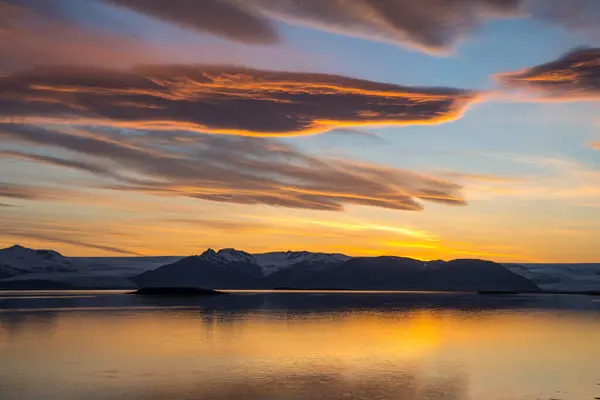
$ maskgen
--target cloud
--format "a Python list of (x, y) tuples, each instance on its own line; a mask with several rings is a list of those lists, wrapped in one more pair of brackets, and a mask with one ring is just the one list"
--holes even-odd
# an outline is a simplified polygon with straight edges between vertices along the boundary
[(534, 94), (548, 100), (564, 101), (575, 100), (600, 100), (600, 48), (588, 48), (575, 50), (554, 61), (518, 71), (500, 74), (496, 76), (497, 81), (507, 88), (512, 89), (528, 90)]
[[(594, 166), (578, 160), (565, 157), (547, 157), (528, 155), (506, 154), (499, 157), (511, 163), (511, 165), (519, 164), (529, 167), (530, 172), (521, 175), (518, 179), (495, 180), (471, 180), (471, 184), (455, 175), (456, 181), (464, 184), (473, 199), (484, 197), (513, 197), (534, 199), (539, 203), (551, 201), (572, 206), (597, 207), (600, 203), (600, 170)], [(453, 175), (440, 175), (447, 178)]]
[(256, 12), (251, 8), (247, 6), (247, 2), (243, 2), (216, 0), (180, 0), (166, 2), (162, 0), (107, 0), (111, 3), (129, 8), (139, 12), (187, 27), (226, 38), (250, 44), (272, 44), (278, 42), (278, 36), (271, 21)]
[[(12, 243), (24, 242), (26, 246), (34, 248), (40, 246), (39, 242), (68, 245), (63, 247), (69, 248), (76, 247), (131, 256), (141, 255), (135, 244), (138, 236), (135, 232), (122, 230), (129, 226), (120, 218), (112, 219), (113, 213), (108, 213), (97, 219), (93, 219), (81, 208), (78, 213), (67, 212), (60, 218), (56, 218), (55, 210), (48, 213), (42, 208), (36, 209), (32, 207), (24, 210), (17, 209), (10, 213), (5, 214), (0, 225), (0, 241)], [(64, 196), (66, 202), (69, 196)], [(147, 247), (151, 252), (151, 245)]]
[(475, 33), (482, 24), (493, 18), (511, 18), (528, 16), (571, 29), (599, 31), (597, 27), (600, 16), (600, 7), (596, 0), (466, 0), (353, 0), (337, 1), (303, 0), (210, 0), (199, 2), (192, 0), (172, 0), (168, 2), (157, 0), (108, 0), (112, 3), (150, 15), (159, 19), (223, 37), (248, 43), (269, 44), (276, 40), (277, 34), (273, 29), (272, 20), (358, 37), (397, 44), (436, 54), (446, 53), (461, 40)]
[(520, 11), (520, 0), (460, 0), (456, 1), (434, 0), (353, 0), (349, 1), (291, 0), (272, 1), (268, 0), (250, 0), (253, 4), (265, 14), (286, 22), (343, 34), (399, 44), (433, 53), (445, 53), (462, 38), (471, 33), (486, 19), (498, 16), (513, 16)]
[(89, 172), (93, 174), (110, 176), (115, 177), (119, 177), (107, 169), (90, 163), (74, 160), (69, 160), (52, 156), (46, 156), (16, 151), (10, 151), (0, 150), (0, 158), (10, 158), (38, 163), (60, 167), (70, 168), (72, 169)]
[[(147, 39), (158, 28), (151, 24), (138, 23), (124, 24), (124, 21), (136, 20), (135, 16), (119, 14), (115, 7), (95, 1), (85, 0), (76, 1), (66, 0), (0, 0), (0, 74), (41, 65), (89, 65), (98, 67), (127, 68), (136, 64), (212, 62), (258, 66), (277, 64), (293, 69), (300, 69), (312, 63), (306, 53), (277, 46), (247, 46), (238, 41), (209, 43), (193, 36), (187, 40), (176, 37), (177, 41), (168, 39), (158, 41)], [(210, 18), (218, 24), (222, 24), (222, 19)], [(208, 2), (201, 1), (197, 5), (206, 6)]]
[[(27, 239), (32, 239), (50, 243), (58, 243), (71, 245), (96, 250), (100, 250), (113, 253), (131, 256), (142, 256), (143, 254), (123, 249), (118, 247), (98, 245), (74, 239), (51, 235), (46, 235), (37, 233), (19, 232), (12, 231), (7, 233), (12, 237), (17, 237)], [(2, 235), (2, 231), (0, 231), (0, 235)]]
[[(139, 23), (123, 28), (124, 17), (115, 6), (204, 34), (209, 34), (243, 44), (273, 45), (283, 40), (277, 29), (278, 23), (283, 22), (345, 35), (390, 43), (438, 55), (448, 53), (461, 41), (477, 33), (479, 27), (491, 19), (529, 17), (572, 30), (582, 30), (600, 34), (600, 4), (595, 0), (348, 0), (343, 1), (303, 0), (109, 0), (100, 1), (84, 0), (0, 0), (0, 54), (11, 55), (0, 60), (0, 67), (15, 67), (55, 62), (101, 65), (130, 64), (132, 60), (139, 62), (156, 62), (162, 55), (165, 59), (184, 58), (186, 52), (165, 46), (158, 47), (142, 39), (147, 32)], [(194, 49), (186, 48), (188, 54)]]
[(214, 133), (259, 136), (277, 136), (310, 134), (342, 127), (385, 125), (405, 125), (442, 123), (460, 118), (468, 106), (478, 98), (478, 94), (471, 91), (447, 88), (422, 88), (380, 83), (327, 74), (268, 71), (230, 66), (206, 66), (153, 66), (139, 67), (128, 71), (84, 68), (41, 68), (0, 77), (0, 122), (63, 123), (85, 125), (101, 125), (131, 128), (167, 130), (171, 129), (190, 130)]
[(0, 182), (0, 198), (8, 198), (20, 200), (50, 200), (60, 198), (62, 197), (60, 191), (49, 187), (34, 186)]
[(594, 141), (596, 142), (591, 142), (588, 144), (589, 148), (597, 150), (600, 150), (600, 141)]
[[(60, 64), (118, 65), (135, 60), (139, 62), (154, 60), (158, 57), (159, 49), (132, 37), (126, 37), (95, 28), (84, 26), (62, 16), (60, 11), (50, 6), (55, 2), (25, 1), (12, 1), (0, 0), (0, 68), (0, 72), (27, 67), (38, 64)], [(174, 55), (162, 48), (161, 57)]]
[(385, 139), (384, 139), (375, 133), (363, 129), (351, 128), (347, 128), (346, 127), (342, 128), (336, 129), (329, 132), (330, 135), (338, 135), (346, 137), (353, 135), (354, 136), (378, 142), (385, 142)]
[[(460, 193), (460, 185), (405, 170), (385, 167), (353, 161), (309, 156), (289, 146), (271, 139), (214, 135), (195, 135), (195, 141), (180, 143), (179, 134), (175, 132), (170, 140), (168, 131), (160, 138), (167, 143), (157, 142), (153, 135), (101, 131), (84, 133), (77, 131), (58, 131), (35, 126), (5, 124), (0, 127), (0, 137), (6, 142), (28, 143), (38, 146), (59, 148), (90, 157), (79, 168), (87, 172), (98, 170), (98, 174), (105, 175), (107, 166), (119, 182), (109, 187), (114, 190), (131, 191), (164, 196), (181, 196), (237, 204), (262, 204), (285, 207), (337, 211), (343, 210), (345, 205), (364, 205), (399, 210), (422, 210), (422, 201), (461, 205), (467, 204)], [(66, 164), (59, 161), (56, 165), (77, 168), (79, 163)], [(41, 162), (55, 162), (44, 158)]]

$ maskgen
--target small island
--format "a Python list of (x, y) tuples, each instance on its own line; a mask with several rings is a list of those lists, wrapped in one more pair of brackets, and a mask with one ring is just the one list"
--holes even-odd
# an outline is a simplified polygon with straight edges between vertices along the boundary
[(153, 296), (182, 296), (189, 297), (208, 296), (212, 296), (226, 294), (225, 292), (218, 291), (210, 289), (199, 288), (193, 287), (144, 287), (128, 294), (142, 295)]

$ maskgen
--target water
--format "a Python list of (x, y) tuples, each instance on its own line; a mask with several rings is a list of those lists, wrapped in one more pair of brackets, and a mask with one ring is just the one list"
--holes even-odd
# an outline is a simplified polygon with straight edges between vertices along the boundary
[(148, 299), (116, 292), (0, 292), (0, 399), (141, 399), (145, 400), (196, 399), (294, 400), (301, 399), (494, 400), (591, 400), (600, 395), (600, 299), (582, 296), (482, 296), (473, 294), (377, 293), (243, 293), (201, 299)]

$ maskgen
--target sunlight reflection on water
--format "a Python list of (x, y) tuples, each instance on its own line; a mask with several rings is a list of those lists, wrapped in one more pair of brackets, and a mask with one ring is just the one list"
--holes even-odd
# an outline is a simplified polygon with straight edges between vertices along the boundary
[(463, 294), (325, 294), (317, 297), (304, 293), (236, 295), (210, 299), (142, 299), (117, 293), (43, 299), (33, 294), (22, 294), (20, 299), (0, 297), (0, 399), (8, 399), (298, 399), (503, 400), (582, 400), (599, 396), (600, 322), (599, 305), (586, 297), (565, 297), (558, 299), (532, 297), (486, 298)]

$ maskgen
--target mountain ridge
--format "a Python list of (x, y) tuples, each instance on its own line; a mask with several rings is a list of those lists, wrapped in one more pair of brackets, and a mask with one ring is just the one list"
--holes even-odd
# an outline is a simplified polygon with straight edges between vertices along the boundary
[(69, 272), (75, 272), (77, 269), (68, 258), (53, 250), (37, 250), (24, 247), (20, 245), (14, 245), (4, 249), (0, 249), (0, 279), (3, 279), (25, 274), (36, 273)]
[[(53, 267), (47, 268), (26, 258), (28, 262), (10, 265), (5, 261), (3, 265), (0, 261), (0, 281), (7, 285), (18, 280), (49, 280), (60, 283), (66, 283), (78, 288), (135, 289), (137, 286), (130, 278), (158, 268), (188, 258), (183, 256), (89, 257), (66, 257), (52, 250), (37, 250), (29, 249), (35, 256), (35, 260), (58, 256), (67, 263), (59, 263), (57, 268)], [(551, 264), (501, 263), (505, 268), (532, 281), (542, 289), (554, 291), (587, 291), (600, 289), (600, 263), (555, 263)], [(266, 288), (279, 287), (293, 287), (297, 285), (297, 271), (325, 269), (331, 266), (327, 261), (336, 262), (336, 258), (343, 260), (357, 258), (337, 253), (316, 253), (305, 251), (293, 251), (289, 250), (255, 254), (245, 253), (257, 259), (260, 269), (260, 274), (271, 276), (271, 282), (263, 281)], [(416, 260), (422, 269), (434, 270), (445, 265), (446, 261), (437, 260), (427, 261)], [(27, 248), (19, 245), (0, 250), (0, 256), (7, 250), (22, 250)], [(389, 257), (393, 260), (414, 260), (405, 257), (391, 256), (381, 256), (380, 261)], [(287, 280), (287, 284), (283, 282), (277, 285), (276, 279)], [(220, 249), (235, 252), (239, 251), (234, 249)]]
[(140, 286), (195, 286), (219, 289), (270, 289), (274, 287), (363, 289), (376, 290), (539, 290), (532, 281), (507, 269), (503, 265), (490, 261), (471, 259), (426, 262), (405, 257), (386, 256), (372, 257), (351, 257), (339, 254), (299, 252), (274, 252), (253, 255), (243, 251), (229, 248), (216, 251), (210, 249), (199, 255), (190, 256), (136, 276), (131, 279)]

